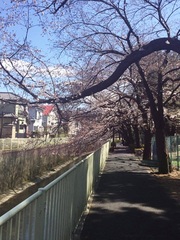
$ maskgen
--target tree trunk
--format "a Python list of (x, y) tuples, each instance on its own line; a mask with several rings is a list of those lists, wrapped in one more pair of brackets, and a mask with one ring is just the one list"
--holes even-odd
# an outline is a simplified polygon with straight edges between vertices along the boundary
[(128, 134), (127, 142), (128, 140), (127, 144), (132, 152), (134, 152), (134, 141), (132, 127), (130, 124), (127, 124), (127, 136)]
[(143, 160), (151, 160), (151, 140), (152, 136), (150, 128), (146, 129), (144, 131), (144, 147), (143, 156)]
[(160, 126), (158, 129), (156, 127), (156, 134), (155, 134), (157, 150), (157, 156), (159, 163), (159, 173), (164, 174), (170, 173), (169, 172), (169, 168), (168, 157), (166, 152), (166, 148), (165, 135), (163, 130)]
[(134, 134), (135, 140), (135, 148), (140, 148), (140, 141), (139, 132), (138, 125), (133, 125)]

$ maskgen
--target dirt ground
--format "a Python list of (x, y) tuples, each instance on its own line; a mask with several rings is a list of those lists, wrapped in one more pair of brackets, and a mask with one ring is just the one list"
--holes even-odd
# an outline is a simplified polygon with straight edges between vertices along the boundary
[(171, 173), (163, 175), (162, 174), (158, 174), (154, 172), (153, 173), (154, 175), (166, 189), (168, 189), (170, 195), (180, 203), (180, 171), (175, 170), (174, 169)]

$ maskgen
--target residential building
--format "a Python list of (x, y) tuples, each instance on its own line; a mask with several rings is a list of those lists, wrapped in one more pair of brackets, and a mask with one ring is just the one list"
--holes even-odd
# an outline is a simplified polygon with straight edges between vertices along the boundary
[(4, 92), (0, 92), (0, 138), (23, 138), (27, 136), (27, 120), (28, 116), (27, 107), (27, 101), (19, 96), (13, 93)]
[(54, 105), (44, 105), (42, 106), (43, 110), (43, 123), (44, 131), (46, 135), (55, 135), (58, 125), (58, 117), (56, 109)]
[(39, 136), (43, 135), (44, 130), (43, 123), (43, 107), (42, 107), (38, 105), (31, 105), (28, 107), (29, 117), (28, 130), (29, 136), (30, 136), (34, 137), (38, 135)]

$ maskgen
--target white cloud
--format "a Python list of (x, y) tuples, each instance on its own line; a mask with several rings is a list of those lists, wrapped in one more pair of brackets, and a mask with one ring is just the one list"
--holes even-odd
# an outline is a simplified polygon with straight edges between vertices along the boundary
[(65, 68), (61, 66), (56, 65), (52, 66), (45, 67), (45, 64), (43, 67), (43, 64), (39, 66), (23, 60), (16, 60), (2, 59), (1, 62), (3, 66), (7, 71), (12, 72), (20, 73), (23, 77), (26, 73), (26, 77), (32, 77), (40, 75), (46, 78), (50, 77), (51, 76), (53, 78), (72, 76), (71, 77), (75, 75), (75, 74), (74, 70), (70, 67)]

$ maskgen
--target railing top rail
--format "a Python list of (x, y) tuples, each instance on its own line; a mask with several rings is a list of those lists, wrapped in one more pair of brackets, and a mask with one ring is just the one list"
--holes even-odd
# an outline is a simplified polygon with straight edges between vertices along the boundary
[(41, 195), (43, 193), (40, 191), (38, 191), (20, 203), (16, 206), (6, 213), (4, 215), (0, 216), (0, 225), (4, 224), (6, 222), (11, 218), (14, 216), (24, 208), (27, 206)]
[[(23, 201), (6, 213), (4, 215), (0, 216), (0, 226), (4, 224), (6, 222), (13, 217), (24, 208), (34, 201), (39, 197), (40, 197), (45, 190), (45, 192), (47, 191), (55, 185), (62, 179), (73, 171), (81, 164), (90, 158), (94, 153), (91, 153), (79, 162), (77, 163), (71, 168), (65, 172), (57, 178), (48, 184), (48, 185), (43, 188), (39, 188), (38, 191)], [(100, 148), (95, 151), (95, 152), (101, 149), (102, 148)]]
[(86, 157), (76, 164), (71, 168), (65, 172), (57, 178), (51, 182), (43, 188), (38, 189), (38, 191), (26, 199), (16, 206), (6, 213), (4, 215), (0, 216), (0, 225), (4, 224), (6, 222), (11, 218), (14, 216), (24, 208), (27, 206), (36, 199), (42, 194), (42, 191), (47, 191), (51, 188), (63, 178), (66, 176), (86, 160), (94, 153), (92, 153)]
[(69, 174), (81, 164), (93, 155), (93, 153), (90, 154), (79, 162), (75, 164), (75, 165), (65, 172), (58, 177), (43, 188), (46, 192), (47, 191), (51, 188), (58, 182), (63, 178)]

